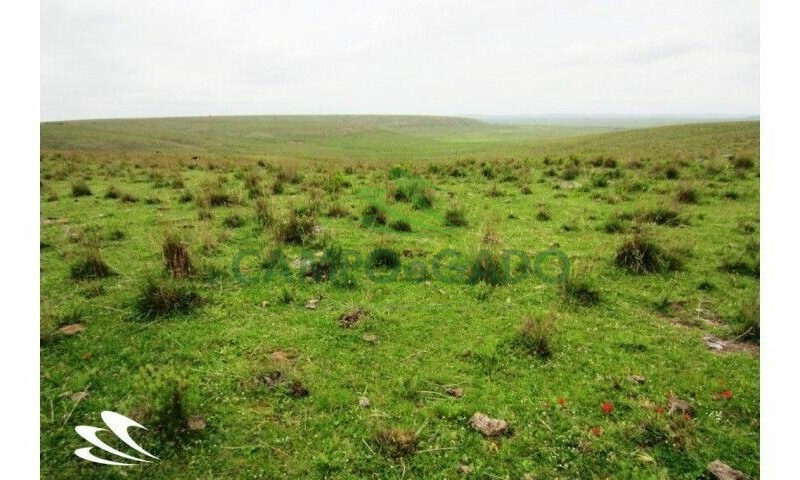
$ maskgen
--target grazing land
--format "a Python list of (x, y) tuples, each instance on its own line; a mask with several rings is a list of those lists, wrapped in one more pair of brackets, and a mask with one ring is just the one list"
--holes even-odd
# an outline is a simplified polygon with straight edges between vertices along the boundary
[[(41, 473), (48, 478), (699, 478), (716, 459), (755, 479), (759, 470), (759, 122), (732, 122), (621, 129), (612, 126), (491, 124), (465, 118), (392, 116), (304, 117), (300, 116), (109, 120), (42, 123), (41, 128)], [(130, 429), (133, 437), (161, 460), (130, 467), (99, 466), (77, 459), (72, 451), (88, 445), (73, 431), (76, 425), (99, 426), (103, 409), (134, 418), (149, 430)]]

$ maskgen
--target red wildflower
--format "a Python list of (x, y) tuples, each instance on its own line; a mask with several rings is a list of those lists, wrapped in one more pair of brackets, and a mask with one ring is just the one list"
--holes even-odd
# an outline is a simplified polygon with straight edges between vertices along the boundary
[(604, 413), (608, 415), (609, 414), (613, 411), (614, 407), (612, 403), (610, 402), (606, 402), (601, 405), (601, 407)]
[(733, 394), (731, 390), (725, 390), (721, 392), (720, 396), (725, 399), (729, 399), (732, 398)]
[(602, 429), (599, 427), (596, 426), (591, 429), (591, 430), (593, 434), (597, 437), (600, 437), (602, 434)]
[(557, 399), (558, 404), (563, 407), (565, 405), (566, 401), (565, 397), (562, 396)]

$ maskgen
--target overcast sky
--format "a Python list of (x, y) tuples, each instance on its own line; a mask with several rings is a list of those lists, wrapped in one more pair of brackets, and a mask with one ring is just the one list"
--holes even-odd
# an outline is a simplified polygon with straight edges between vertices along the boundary
[(459, 2), (455, 1), (246, 1), (42, 0), (41, 5), (41, 120), (186, 115), (377, 113), (534, 115), (539, 114), (695, 114), (750, 115), (759, 113), (759, 10), (757, 1), (600, 1), (592, 0)]

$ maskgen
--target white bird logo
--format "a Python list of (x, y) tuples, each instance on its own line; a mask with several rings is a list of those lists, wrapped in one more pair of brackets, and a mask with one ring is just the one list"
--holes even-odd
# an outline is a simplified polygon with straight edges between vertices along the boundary
[[(128, 433), (128, 428), (133, 426), (147, 430), (144, 426), (125, 416), (112, 411), (102, 411), (101, 417), (110, 430), (125, 444), (138, 452), (151, 458), (158, 460), (159, 458), (149, 453), (135, 442)], [(97, 437), (98, 432), (107, 430), (102, 428), (81, 425), (74, 428), (80, 436), (99, 449), (121, 458), (138, 462), (150, 463), (150, 461), (129, 455), (110, 446)], [(84, 447), (74, 451), (75, 455), (85, 460), (95, 463), (107, 465), (126, 466), (136, 465), (134, 463), (125, 463), (108, 460), (95, 456), (91, 451), (93, 447)]]

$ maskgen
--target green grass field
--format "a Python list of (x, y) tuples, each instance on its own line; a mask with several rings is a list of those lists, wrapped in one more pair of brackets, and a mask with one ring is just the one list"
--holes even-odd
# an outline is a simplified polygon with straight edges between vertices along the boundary
[[(754, 479), (759, 471), (759, 122), (684, 125), (622, 130), (608, 126), (496, 125), (463, 118), (346, 116), (342, 117), (242, 117), (55, 122), (41, 124), (41, 477), (46, 478), (700, 478), (716, 458)], [(110, 409), (137, 420), (150, 430), (130, 429), (133, 437), (162, 460), (130, 467), (99, 466), (77, 459), (72, 451), (88, 445), (73, 431), (76, 424), (103, 427), (99, 412)], [(504, 266), (501, 255), (507, 248), (529, 256), (556, 248), (569, 258), (569, 277), (563, 282), (547, 283), (516, 259)], [(488, 437), (470, 425), (476, 411), (507, 422), (506, 432)], [(463, 254), (444, 279), (433, 271), (438, 253), (450, 248)], [(248, 279), (268, 271), (274, 275), (255, 283), (237, 282), (231, 266), (242, 251), (241, 273)], [(277, 249), (284, 254), (291, 279), (269, 261)], [(551, 278), (563, 270), (549, 260), (543, 268)], [(378, 268), (354, 268), (358, 256), (363, 266), (374, 260)], [(123, 450), (111, 435), (99, 437)]]

